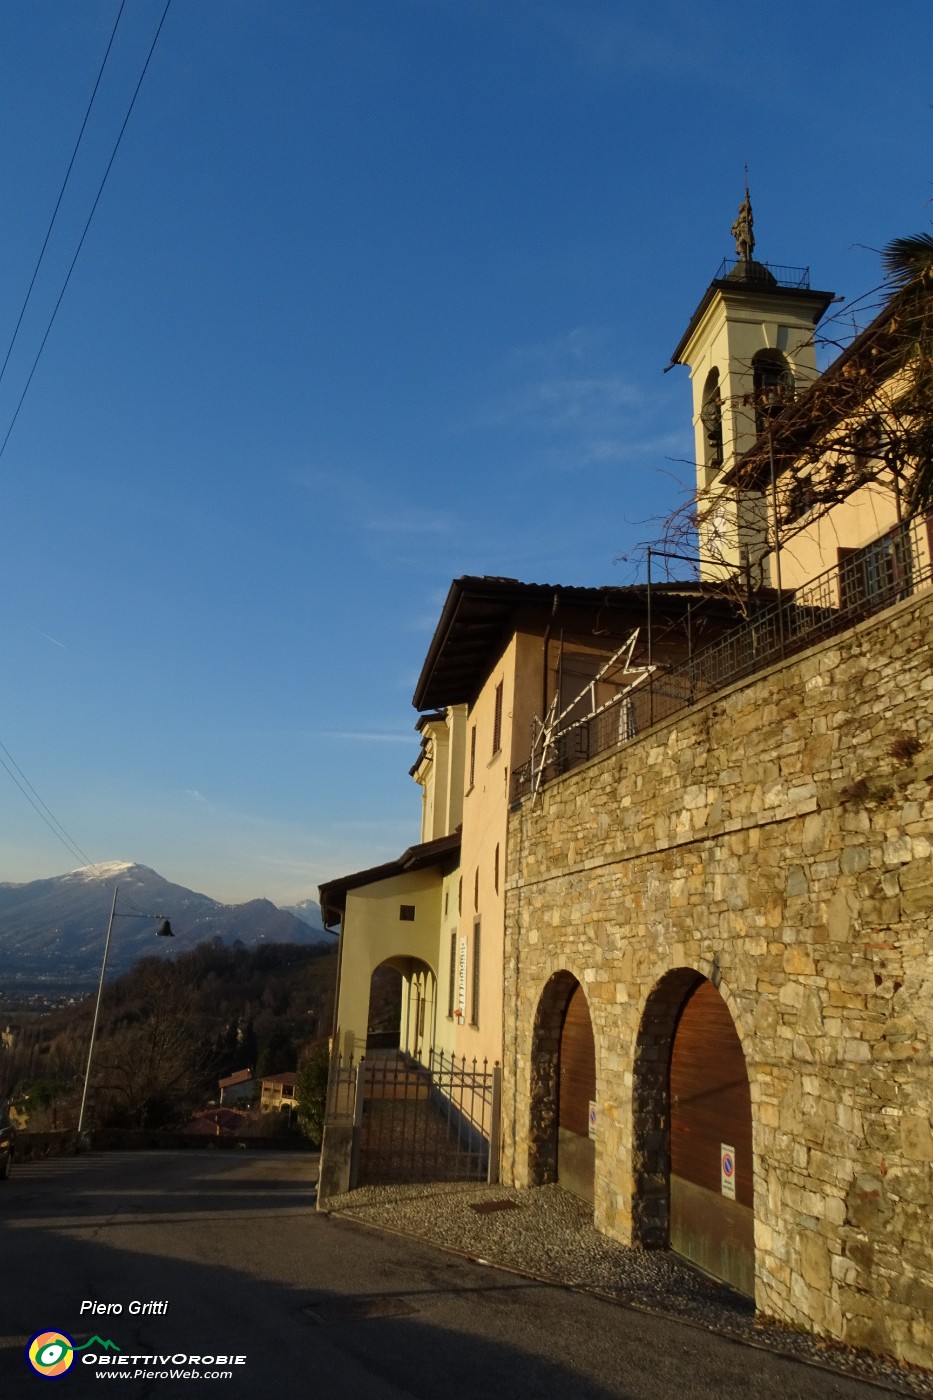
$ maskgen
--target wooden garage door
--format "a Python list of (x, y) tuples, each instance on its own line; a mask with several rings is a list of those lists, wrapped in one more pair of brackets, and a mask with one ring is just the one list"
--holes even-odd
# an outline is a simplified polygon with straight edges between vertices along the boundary
[(595, 1143), (589, 1138), (589, 1103), (596, 1098), (595, 1046), (591, 1020), (583, 988), (577, 983), (566, 1010), (561, 1033), (559, 1068), (558, 1157), (558, 1179), (561, 1185), (590, 1201), (594, 1198)]
[[(727, 1005), (709, 981), (703, 981), (688, 999), (681, 1014), (673, 1044), (670, 1075), (671, 1113), (671, 1246), (711, 1274), (753, 1296), (754, 1290), (754, 1238), (751, 1098), (743, 1051)], [(724, 1190), (723, 1152), (729, 1148), (733, 1164), (734, 1200)]]

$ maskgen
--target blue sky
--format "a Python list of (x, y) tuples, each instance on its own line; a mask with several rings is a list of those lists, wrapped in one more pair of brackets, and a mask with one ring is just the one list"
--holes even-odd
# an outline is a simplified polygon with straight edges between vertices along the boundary
[[(687, 371), (662, 373), (696, 303), (725, 255), (748, 162), (760, 258), (811, 267), (814, 285), (855, 297), (879, 281), (878, 249), (892, 237), (929, 229), (933, 194), (933, 89), (929, 0), (782, 5), (567, 0), (174, 0), (49, 339), (0, 462), (0, 741), (90, 858), (137, 860), (219, 899), (313, 897), (319, 881), (390, 857), (418, 838), (419, 793), (407, 774), (417, 750), (410, 696), (451, 578), (464, 572), (583, 584), (634, 582), (634, 551), (680, 501), (692, 446)], [(0, 11), (0, 342), (5, 353), (118, 9), (117, 0), (6, 0)], [(0, 441), (6, 434), (162, 12), (164, 0), (129, 0), (35, 292), (0, 387)], [(22, 881), (62, 872), (77, 864), (0, 770), (0, 879)]]

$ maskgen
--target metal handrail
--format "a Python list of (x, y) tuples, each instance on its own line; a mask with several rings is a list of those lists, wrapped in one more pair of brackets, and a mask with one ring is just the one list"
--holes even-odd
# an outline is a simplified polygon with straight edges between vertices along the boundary
[(736, 268), (742, 266), (746, 280), (773, 284), (783, 287), (804, 290), (810, 290), (810, 268), (765, 263), (755, 259), (742, 259), (735, 257), (728, 257), (723, 259), (714, 281), (726, 280)]
[[(601, 753), (620, 747), (648, 728), (696, 704), (712, 694), (857, 623), (930, 586), (933, 581), (933, 552), (926, 518), (917, 517), (898, 526), (866, 548), (844, 555), (839, 564), (776, 601), (764, 603), (749, 619), (692, 656), (666, 670), (659, 667), (642, 691), (634, 693), (622, 724), (617, 709), (596, 716), (564, 738), (564, 742), (542, 772), (536, 785), (544, 785)], [(536, 777), (530, 761), (512, 771), (512, 801), (519, 801), (532, 793)]]

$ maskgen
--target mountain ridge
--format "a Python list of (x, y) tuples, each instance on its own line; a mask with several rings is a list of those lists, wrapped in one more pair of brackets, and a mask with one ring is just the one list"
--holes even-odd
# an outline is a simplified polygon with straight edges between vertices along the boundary
[(107, 967), (119, 972), (127, 970), (138, 957), (159, 952), (155, 939), (155, 919), (169, 918), (176, 938), (169, 947), (175, 954), (215, 937), (228, 944), (238, 940), (251, 947), (266, 941), (335, 947), (335, 939), (312, 920), (317, 907), (311, 899), (301, 902), (302, 915), (260, 898), (230, 905), (172, 882), (140, 863), (115, 861), (73, 870), (59, 876), (18, 884), (0, 881), (0, 964), (3, 980), (17, 981), (30, 976), (46, 982), (65, 982), (72, 978), (87, 979), (99, 971), (114, 887), (117, 891), (116, 916)]

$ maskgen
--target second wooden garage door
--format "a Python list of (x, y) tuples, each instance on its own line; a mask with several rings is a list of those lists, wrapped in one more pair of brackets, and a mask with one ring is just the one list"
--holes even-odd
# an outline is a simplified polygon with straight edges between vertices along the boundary
[(595, 1045), (591, 1020), (583, 988), (577, 983), (568, 1002), (561, 1033), (559, 1068), (558, 1180), (561, 1185), (591, 1202), (594, 1198), (595, 1142), (589, 1138), (589, 1105), (596, 1097)]
[[(710, 1273), (752, 1296), (754, 1292), (754, 1239), (751, 1099), (743, 1052), (729, 1009), (714, 986), (704, 979), (688, 999), (679, 1018), (672, 1051), (670, 1075), (671, 1117), (671, 1247)], [(728, 1161), (724, 1173), (723, 1154), (729, 1148), (735, 1199), (724, 1193), (729, 1181)]]

